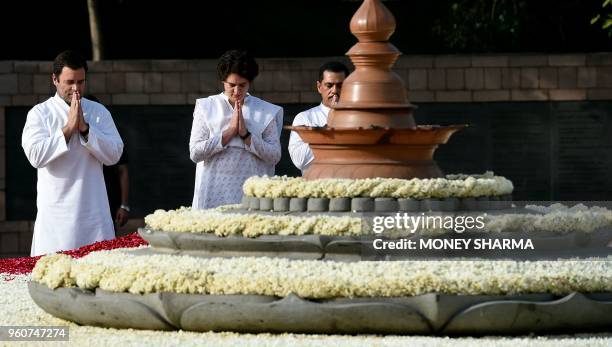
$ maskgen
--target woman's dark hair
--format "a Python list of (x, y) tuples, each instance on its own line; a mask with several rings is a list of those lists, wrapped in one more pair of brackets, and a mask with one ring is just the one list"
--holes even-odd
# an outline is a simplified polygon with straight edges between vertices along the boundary
[(258, 64), (252, 56), (248, 52), (240, 50), (231, 50), (224, 53), (220, 58), (217, 67), (217, 74), (220, 81), (224, 81), (230, 74), (235, 73), (246, 79), (250, 82), (252, 82), (258, 74), (259, 70)]
[(67, 66), (71, 69), (76, 70), (84, 67), (86, 73), (88, 69), (86, 61), (78, 52), (71, 50), (66, 50), (58, 55), (54, 60), (53, 65), (53, 72), (57, 78), (61, 74), (63, 67)]

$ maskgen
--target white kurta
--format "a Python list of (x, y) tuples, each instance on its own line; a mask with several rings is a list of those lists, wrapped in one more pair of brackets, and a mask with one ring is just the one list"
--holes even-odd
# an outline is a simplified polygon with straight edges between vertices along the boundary
[(31, 165), (37, 169), (38, 178), (37, 187), (37, 213), (31, 251), (32, 256), (77, 248), (97, 241), (114, 239), (114, 231), (103, 175), (102, 164), (111, 165), (119, 161), (123, 148), (123, 143), (108, 110), (101, 104), (82, 98), (81, 103), (85, 120), (89, 125), (89, 133), (87, 142), (81, 135), (72, 135), (67, 144), (62, 131), (68, 119), (69, 105), (57, 95), (35, 106), (29, 111), (22, 135), (22, 146)]
[[(303, 172), (307, 170), (314, 158), (312, 151), (309, 145), (303, 141), (299, 135), (295, 132), (291, 131), (288, 149), (291, 158), (295, 166)], [(321, 103), (321, 104), (308, 110), (302, 112), (295, 116), (292, 126), (299, 126), (322, 127), (326, 125), (330, 109)]]
[(222, 146), (222, 132), (229, 127), (233, 109), (225, 95), (222, 93), (197, 100), (194, 111), (194, 116), (189, 145), (191, 160), (197, 163), (193, 203), (193, 209), (204, 209), (216, 207), (222, 205), (240, 203), (243, 194), (242, 185), (248, 177), (256, 175), (274, 175), (274, 169), (281, 157), (280, 134), (282, 127), (283, 108), (249, 95), (245, 99), (242, 111), (247, 128), (251, 134), (251, 143), (249, 147), (236, 135), (226, 146)]

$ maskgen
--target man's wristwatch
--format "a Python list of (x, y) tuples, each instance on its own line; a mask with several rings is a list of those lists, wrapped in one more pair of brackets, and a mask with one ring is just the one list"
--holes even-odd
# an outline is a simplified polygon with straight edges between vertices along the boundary
[(126, 205), (120, 205), (120, 208), (123, 209), (129, 213), (130, 211), (130, 207)]
[(251, 134), (248, 130), (247, 130), (246, 134), (244, 136), (240, 135), (240, 138), (244, 140), (248, 138)]

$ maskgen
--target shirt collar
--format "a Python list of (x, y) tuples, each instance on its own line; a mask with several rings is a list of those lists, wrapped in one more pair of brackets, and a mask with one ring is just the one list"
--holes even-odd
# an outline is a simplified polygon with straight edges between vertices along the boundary
[(70, 105), (66, 103), (64, 99), (61, 98), (57, 92), (56, 93), (53, 98), (56, 102), (60, 104), (65, 109), (69, 109), (70, 107)]

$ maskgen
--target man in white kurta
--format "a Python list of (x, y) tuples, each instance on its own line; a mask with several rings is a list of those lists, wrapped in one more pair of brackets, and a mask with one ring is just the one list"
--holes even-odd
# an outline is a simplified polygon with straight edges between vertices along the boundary
[[(97, 241), (114, 239), (114, 230), (109, 208), (103, 175), (102, 164), (111, 165), (119, 161), (123, 148), (123, 144), (109, 112), (103, 105), (80, 97), (81, 115), (88, 127), (87, 133), (77, 131), (68, 137), (63, 131), (68, 121), (70, 106), (67, 102), (67, 92), (57, 85), (58, 93), (44, 102), (35, 106), (29, 111), (22, 136), (22, 146), (31, 165), (37, 169), (38, 178), (37, 187), (37, 213), (31, 251), (32, 256), (77, 248)], [(81, 86), (69, 94), (81, 95), (77, 89), (85, 87)]]
[[(294, 119), (292, 125), (297, 126), (322, 127), (326, 126), (330, 108), (339, 100), (342, 84), (348, 74), (348, 70), (342, 63), (336, 62), (330, 62), (321, 66), (317, 83), (317, 90), (322, 98), (321, 104), (298, 114)], [(296, 167), (304, 173), (315, 158), (309, 145), (303, 141), (297, 132), (291, 131), (288, 149), (292, 161)]]
[(279, 135), (282, 128), (283, 108), (250, 95), (246, 95), (242, 109), (242, 114), (250, 135), (250, 145), (238, 136), (234, 137), (223, 147), (222, 140), (222, 133), (228, 127), (234, 110), (228, 98), (224, 93), (198, 99), (195, 106), (193, 123), (189, 145), (190, 151), (190, 157), (196, 164), (196, 177), (193, 202), (193, 209), (204, 209), (216, 207), (222, 205), (240, 203), (243, 194), (242, 187), (245, 180), (251, 176), (273, 175), (275, 166), (280, 159), (281, 151)]
[[(288, 148), (291, 159), (295, 166), (303, 172), (307, 170), (314, 158), (312, 151), (309, 145), (302, 140), (298, 133), (292, 131), (290, 135), (289, 145)], [(297, 126), (322, 127), (326, 126), (330, 108), (321, 103), (321, 104), (298, 114), (294, 119), (292, 125)]]

